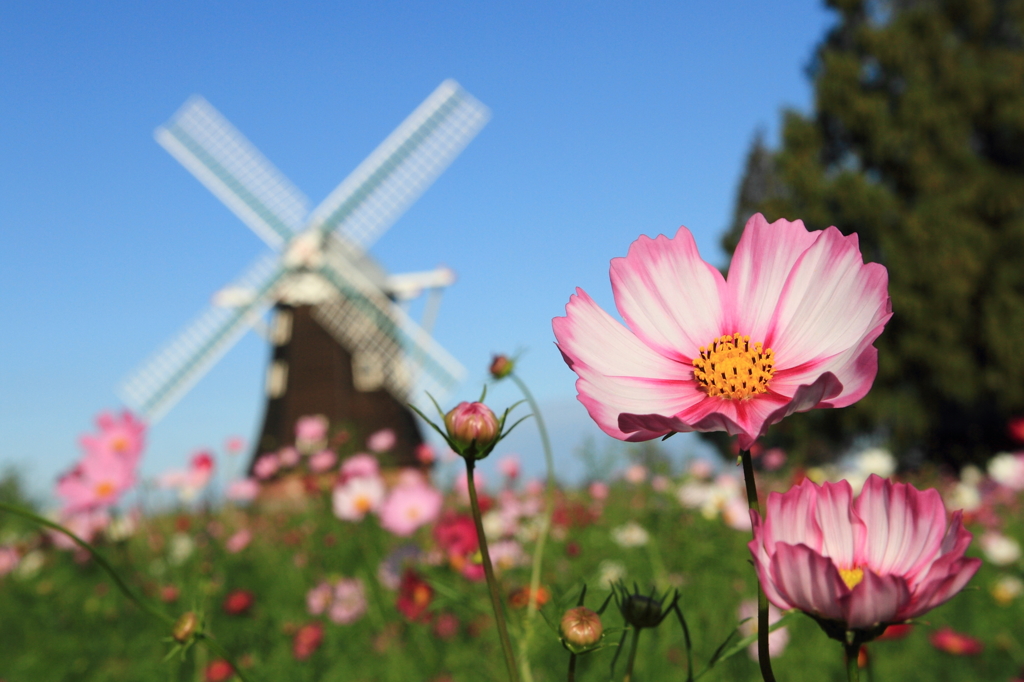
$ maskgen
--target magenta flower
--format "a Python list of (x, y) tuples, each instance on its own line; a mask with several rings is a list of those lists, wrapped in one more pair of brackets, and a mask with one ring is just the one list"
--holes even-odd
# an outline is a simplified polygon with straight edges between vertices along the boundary
[(346, 480), (353, 478), (366, 477), (375, 478), (379, 476), (379, 464), (376, 458), (372, 455), (364, 453), (359, 453), (347, 459), (341, 465), (340, 472), (343, 479)]
[(866, 395), (877, 373), (877, 351), (872, 345), (891, 315), (885, 267), (863, 262), (856, 235), (844, 236), (835, 227), (809, 233), (801, 221), (769, 223), (758, 213), (748, 221), (726, 278), (700, 258), (691, 233), (683, 226), (674, 239), (639, 237), (625, 258), (612, 259), (610, 273), (616, 306), (627, 327), (600, 308), (581, 288), (569, 299), (565, 316), (553, 319), (553, 330), (564, 359), (579, 376), (576, 385), (580, 400), (603, 431), (621, 440), (644, 441), (676, 432), (725, 431), (739, 437), (740, 448), (747, 449), (773, 424), (795, 412), (850, 405)]
[(784, 494), (772, 493), (768, 496), (765, 520), (752, 511), (754, 540), (749, 543), (761, 584), (770, 602), (784, 610), (797, 608), (815, 617), (829, 633), (852, 630), (881, 634), (884, 626), (920, 616), (943, 603), (960, 591), (981, 565), (981, 560), (963, 556), (973, 536), (963, 526), (959, 510), (947, 525), (946, 512), (937, 490), (920, 491), (908, 484), (894, 483), (872, 474), (854, 501), (851, 486), (845, 481), (818, 486), (808, 479)]
[(59, 478), (56, 488), (56, 494), (63, 499), (62, 514), (76, 514), (80, 512), (107, 508), (117, 503), (121, 496), (135, 481), (134, 460), (114, 454), (110, 451), (98, 450), (88, 452), (73, 470)]
[(397, 439), (395, 432), (391, 429), (382, 429), (368, 436), (367, 443), (367, 448), (373, 452), (378, 453), (384, 453), (389, 451), (395, 446)]
[(96, 422), (100, 433), (93, 435), (89, 434), (80, 436), (80, 444), (87, 454), (102, 454), (118, 456), (127, 460), (133, 471), (144, 449), (145, 424), (134, 417), (131, 412), (124, 410), (119, 418), (108, 412), (97, 415)]

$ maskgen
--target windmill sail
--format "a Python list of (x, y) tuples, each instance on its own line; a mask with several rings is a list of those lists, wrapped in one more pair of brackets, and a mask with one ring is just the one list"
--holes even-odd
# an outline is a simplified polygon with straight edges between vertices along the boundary
[(335, 230), (351, 245), (366, 250), (405, 211), (455, 158), (489, 119), (489, 110), (454, 81), (446, 80), (316, 208), (308, 222), (325, 233)]
[(309, 210), (309, 202), (251, 143), (202, 97), (194, 96), (163, 126), (157, 129), (155, 136), (158, 142), (220, 199), (244, 222), (272, 247), (278, 249), (302, 229)]
[(203, 376), (222, 355), (236, 343), (244, 331), (267, 310), (273, 300), (272, 290), (286, 272), (276, 254), (270, 254), (260, 259), (235, 281), (232, 287), (251, 293), (249, 302), (230, 308), (212, 306), (199, 316), (165, 347), (159, 351), (124, 383), (120, 392), (127, 403), (153, 423), (157, 420), (193, 385)]

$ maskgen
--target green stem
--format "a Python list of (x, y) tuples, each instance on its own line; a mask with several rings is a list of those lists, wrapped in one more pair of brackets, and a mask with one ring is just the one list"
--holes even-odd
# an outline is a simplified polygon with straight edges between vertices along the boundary
[(845, 648), (847, 668), (848, 682), (859, 682), (859, 667), (858, 663), (860, 644), (846, 644)]
[(122, 579), (116, 571), (98, 551), (89, 543), (83, 540), (66, 528), (56, 523), (27, 510), (0, 501), (0, 509), (21, 516), (38, 524), (58, 531), (66, 535), (74, 542), (89, 553), (100, 566), (110, 577), (121, 592), (131, 601), (143, 611), (173, 627), (176, 623), (173, 618), (155, 608), (141, 599)]
[[(767, 598), (758, 578), (758, 660), (761, 673), (764, 682), (776, 682), (771, 666), (769, 648), (769, 615)], [(759, 504), (750, 451), (742, 450), (740, 454), (741, 458), (749, 509), (761, 513)]]
[(532, 675), (529, 664), (528, 654), (534, 631), (534, 622), (538, 610), (537, 597), (539, 591), (544, 553), (554, 508), (555, 478), (552, 448), (544, 420), (538, 405), (525, 383), (513, 372), (510, 376), (525, 397), (537, 424), (541, 439), (546, 461), (547, 477), (545, 509), (534, 550), (532, 563), (525, 631), (520, 648), (522, 678), (528, 682), (532, 682)]
[(623, 682), (631, 682), (633, 670), (638, 646), (638, 641), (640, 633), (640, 628), (634, 628), (631, 640), (631, 646)]
[(470, 458), (465, 458), (467, 473), (467, 483), (473, 516), (477, 532), (484, 570), (507, 668), (510, 682), (516, 682), (520, 681), (502, 608), (502, 604), (496, 579), (493, 570), (483, 526), (474, 479), (474, 473), (475, 461)]
[(577, 659), (577, 655), (573, 653), (570, 653), (570, 656), (568, 669), (567, 682), (575, 682), (576, 676), (575, 677)]

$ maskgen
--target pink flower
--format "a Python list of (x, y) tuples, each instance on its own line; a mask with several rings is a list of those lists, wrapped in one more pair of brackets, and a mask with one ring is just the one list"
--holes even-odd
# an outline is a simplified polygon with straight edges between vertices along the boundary
[(323, 473), (328, 471), (334, 467), (337, 463), (337, 456), (332, 450), (322, 450), (309, 457), (309, 470), (315, 473)]
[(914, 618), (945, 602), (960, 591), (981, 565), (981, 560), (963, 557), (973, 536), (963, 526), (960, 512), (955, 512), (949, 525), (939, 493), (933, 489), (924, 491), (871, 474), (856, 500), (852, 500), (852, 489), (846, 481), (818, 486), (808, 479), (784, 494), (770, 493), (764, 521), (753, 511), (754, 539), (749, 544), (762, 587), (770, 601), (782, 610), (797, 608), (822, 621), (837, 623), (845, 630), (869, 630)]
[(246, 440), (239, 436), (233, 436), (226, 439), (224, 446), (225, 449), (228, 454), (233, 456), (238, 454), (246, 447)]
[(421, 464), (428, 465), (432, 464), (436, 459), (436, 454), (434, 449), (429, 443), (421, 443), (415, 447), (415, 454), (416, 458)]
[(435, 520), (440, 512), (443, 500), (441, 493), (426, 483), (408, 483), (396, 485), (384, 502), (379, 512), (382, 527), (397, 536), (409, 536), (418, 528)]
[(14, 547), (10, 546), (0, 546), (0, 577), (4, 576), (16, 568), (20, 560), (20, 555)]
[(343, 479), (347, 479), (361, 477), (379, 477), (379, 465), (377, 460), (374, 456), (363, 453), (359, 453), (345, 460), (342, 465), (340, 471)]
[(856, 235), (844, 236), (835, 228), (809, 233), (801, 221), (769, 223), (758, 213), (748, 221), (725, 280), (716, 268), (701, 260), (691, 233), (682, 227), (674, 239), (639, 237), (626, 256), (611, 261), (612, 288), (617, 307), (627, 327), (599, 308), (581, 288), (569, 299), (565, 317), (553, 319), (553, 328), (562, 356), (579, 377), (576, 386), (581, 401), (602, 431), (622, 440), (645, 441), (675, 432), (724, 431), (739, 437), (740, 448), (747, 449), (773, 424), (794, 412), (851, 405), (867, 393), (877, 372), (877, 351), (872, 345), (891, 315), (885, 267), (863, 263)]
[(298, 465), (301, 459), (301, 455), (297, 448), (288, 446), (281, 449), (277, 455), (278, 461), (281, 467), (286, 468), (292, 468)]
[(308, 591), (306, 597), (307, 609), (310, 615), (320, 615), (324, 613), (330, 605), (333, 598), (333, 587), (327, 582), (322, 582)]
[(274, 476), (278, 471), (280, 467), (280, 463), (276, 454), (272, 453), (267, 453), (259, 457), (253, 465), (253, 473), (258, 480), (266, 480)]
[(609, 489), (607, 484), (601, 481), (595, 481), (590, 484), (588, 491), (592, 499), (598, 502), (602, 502), (607, 499), (609, 493)]
[(135, 461), (128, 457), (117, 455), (111, 450), (97, 450), (88, 452), (74, 469), (59, 479), (56, 488), (56, 494), (65, 500), (62, 513), (70, 514), (97, 509), (104, 509), (116, 504), (122, 494), (133, 485), (135, 478)]
[(316, 415), (304, 416), (299, 418), (296, 423), (296, 442), (299, 447), (313, 447), (325, 441), (327, 435), (329, 423), (327, 418), (321, 414)]
[(373, 452), (378, 453), (382, 453), (390, 451), (396, 445), (396, 435), (392, 429), (382, 429), (370, 435), (367, 441), (367, 448)]
[(134, 417), (131, 412), (124, 410), (119, 418), (108, 412), (101, 413), (95, 420), (100, 432), (95, 435), (84, 435), (80, 437), (80, 444), (87, 454), (99, 453), (113, 455), (127, 460), (133, 471), (144, 449), (145, 424)]
[(335, 624), (351, 624), (360, 618), (366, 611), (368, 606), (363, 583), (359, 578), (343, 578), (338, 580), (334, 586), (331, 605), (328, 610), (328, 616)]
[(766, 471), (775, 471), (785, 465), (787, 458), (785, 451), (781, 448), (776, 447), (768, 450), (764, 453), (761, 460), (763, 466)]
[[(84, 541), (91, 542), (97, 534), (103, 530), (110, 524), (111, 518), (108, 512), (104, 509), (95, 509), (62, 515), (58, 522)], [(50, 536), (56, 548), (67, 550), (82, 551), (80, 547), (67, 534), (51, 529)]]
[(334, 514), (340, 519), (348, 521), (361, 521), (368, 512), (379, 510), (385, 494), (385, 488), (382, 480), (376, 476), (370, 477), (364, 476), (350, 479), (334, 489), (332, 499)]
[(630, 466), (625, 470), (624, 475), (625, 480), (634, 485), (638, 485), (642, 483), (646, 480), (648, 473), (647, 468), (640, 464), (635, 464)]
[(259, 482), (251, 478), (232, 481), (229, 485), (226, 491), (226, 497), (230, 500), (238, 502), (246, 502), (254, 500), (258, 494), (260, 489)]
[(235, 532), (225, 543), (225, 549), (230, 553), (235, 554), (246, 548), (250, 543), (252, 539), (252, 532), (246, 527)]
[(520, 474), (520, 465), (519, 458), (515, 455), (508, 455), (499, 460), (498, 464), (498, 468), (502, 475), (511, 480), (517, 479)]

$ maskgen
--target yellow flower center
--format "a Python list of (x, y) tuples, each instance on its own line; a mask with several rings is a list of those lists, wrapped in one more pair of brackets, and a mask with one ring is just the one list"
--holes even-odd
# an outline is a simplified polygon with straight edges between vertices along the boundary
[(848, 588), (852, 590), (853, 588), (863, 580), (864, 572), (862, 568), (858, 567), (852, 567), (854, 568), (843, 569), (839, 569), (840, 576)]
[(354, 504), (355, 508), (359, 513), (364, 514), (371, 510), (373, 505), (370, 499), (366, 495), (361, 495), (356, 497)]
[(737, 400), (746, 399), (756, 394), (766, 392), (774, 371), (774, 357), (772, 349), (763, 349), (761, 341), (751, 344), (749, 337), (737, 333), (716, 338), (708, 347), (700, 347), (700, 356), (692, 360), (694, 377), (709, 396)]
[(104, 498), (111, 496), (115, 491), (115, 485), (109, 481), (102, 481), (96, 485), (95, 490), (97, 497)]

